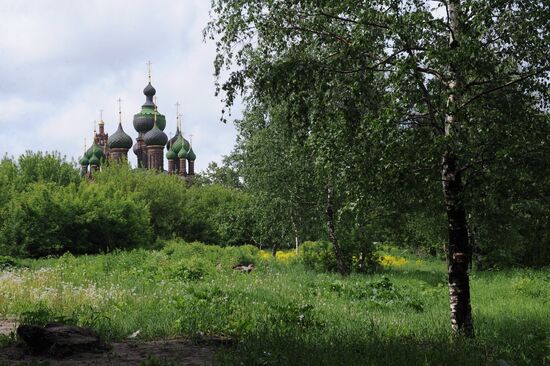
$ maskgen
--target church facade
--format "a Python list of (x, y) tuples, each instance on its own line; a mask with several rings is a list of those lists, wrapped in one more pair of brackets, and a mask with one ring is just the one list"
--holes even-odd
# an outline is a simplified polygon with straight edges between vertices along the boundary
[[(146, 98), (140, 112), (134, 115), (133, 126), (138, 134), (135, 143), (122, 127), (121, 111), (119, 105), (119, 122), (117, 130), (111, 135), (105, 133), (105, 123), (101, 117), (99, 124), (99, 132), (94, 130), (93, 144), (88, 148), (85, 147), (85, 152), (79, 161), (83, 175), (92, 176), (94, 172), (100, 170), (103, 163), (109, 160), (123, 161), (128, 159), (128, 153), (130, 148), (137, 157), (137, 168), (149, 169), (178, 175), (189, 180), (194, 176), (194, 165), (196, 156), (188, 140), (184, 138), (181, 127), (179, 113), (176, 119), (176, 134), (170, 140), (164, 131), (166, 127), (166, 117), (159, 113), (154, 98), (156, 91), (152, 84), (149, 76), (149, 82), (143, 92)], [(165, 171), (164, 160), (165, 155), (168, 163)]]

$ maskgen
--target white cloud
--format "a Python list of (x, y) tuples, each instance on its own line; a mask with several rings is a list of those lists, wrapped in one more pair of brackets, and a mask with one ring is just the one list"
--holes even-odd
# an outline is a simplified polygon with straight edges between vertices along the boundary
[[(222, 105), (214, 95), (213, 61), (215, 45), (203, 43), (202, 30), (208, 20), (209, 2), (204, 0), (121, 1), (107, 0), (47, 0), (28, 2), (3, 0), (0, 4), (0, 54), (9, 56), (0, 60), (0, 154), (18, 155), (28, 149), (58, 151), (76, 159), (82, 152), (84, 138), (91, 139), (94, 120), (98, 118), (99, 109), (103, 109), (107, 132), (115, 132), (117, 121), (117, 97), (123, 98), (123, 124), (127, 133), (136, 138), (132, 123), (133, 114), (138, 112), (144, 100), (142, 90), (146, 84), (145, 61), (153, 61), (153, 82), (159, 97), (159, 111), (167, 116), (167, 133), (175, 130), (175, 102), (182, 103), (185, 134), (193, 134), (198, 170), (205, 169), (209, 161), (221, 161), (221, 155), (229, 153), (236, 139), (234, 126), (222, 124), (219, 120)], [(130, 151), (131, 159), (136, 159)]]
[(25, 117), (32, 115), (48, 108), (48, 106), (44, 103), (31, 100), (27, 100), (20, 97), (8, 97), (5, 99), (0, 99), (0, 127), (5, 128), (12, 128), (17, 126), (10, 125), (10, 122), (14, 120), (21, 120), (25, 121)]

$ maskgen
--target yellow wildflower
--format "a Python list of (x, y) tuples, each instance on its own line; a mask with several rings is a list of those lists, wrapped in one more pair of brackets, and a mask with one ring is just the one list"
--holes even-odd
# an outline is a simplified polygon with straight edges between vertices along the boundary
[(276, 254), (276, 260), (282, 262), (286, 263), (295, 258), (296, 256), (295, 252), (291, 251), (283, 252), (285, 251), (278, 251)]
[(407, 259), (406, 259), (402, 257), (398, 257), (390, 255), (382, 255), (379, 259), (379, 263), (383, 266), (400, 266), (404, 265), (408, 262)]
[(259, 254), (260, 258), (260, 259), (265, 260), (269, 260), (271, 258), (271, 254), (264, 250), (260, 250)]

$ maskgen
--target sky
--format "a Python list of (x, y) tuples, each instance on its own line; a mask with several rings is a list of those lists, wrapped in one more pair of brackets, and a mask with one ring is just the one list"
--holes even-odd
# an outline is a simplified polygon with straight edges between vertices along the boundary
[[(40, 151), (57, 151), (68, 158), (78, 160), (84, 149), (84, 139), (90, 144), (93, 134), (94, 122), (102, 109), (106, 132), (114, 134), (118, 123), (118, 98), (122, 98), (122, 122), (124, 130), (135, 140), (137, 134), (132, 125), (133, 114), (138, 113), (145, 100), (143, 89), (147, 83), (147, 62), (152, 61), (152, 83), (157, 91), (159, 112), (166, 116), (167, 124), (165, 131), (169, 136), (175, 132), (176, 118), (176, 102), (180, 103), (184, 135), (189, 139), (192, 134), (193, 149), (197, 156), (196, 171), (205, 170), (210, 161), (219, 161), (232, 150), (237, 132), (232, 124), (220, 122), (222, 103), (215, 95), (214, 59), (215, 44), (203, 40), (202, 31), (209, 19), (209, 0), (42, 0), (34, 1), (0, 0), (0, 124), (0, 155), (18, 156), (27, 150)], [(135, 155), (129, 150), (129, 161), (135, 165)], [(233, 117), (238, 117), (240, 106), (233, 109)]]

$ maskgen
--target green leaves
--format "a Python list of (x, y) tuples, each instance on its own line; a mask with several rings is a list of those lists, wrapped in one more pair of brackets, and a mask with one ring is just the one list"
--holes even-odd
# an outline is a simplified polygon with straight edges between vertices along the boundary
[[(446, 4), (416, 0), (398, 1), (370, 1), (212, 0), (212, 19), (205, 32), (218, 42), (217, 74), (228, 108), (240, 93), (244, 94), (248, 109), (243, 121), (239, 121), (244, 183), (260, 203), (258, 210), (265, 219), (263, 234), (272, 229), (271, 237), (288, 238), (289, 227), (303, 219), (302, 227), (313, 221), (315, 229), (301, 235), (314, 239), (322, 237), (322, 211), (319, 198), (328, 184), (334, 188), (339, 232), (350, 243), (349, 233), (361, 225), (379, 233), (369, 239), (416, 237), (415, 242), (445, 241), (441, 191), (441, 156), (450, 149), (458, 158), (459, 168), (466, 182), (464, 200), (476, 226), (483, 227), (483, 244), (495, 250), (494, 222), (517, 243), (509, 247), (534, 248), (530, 243), (541, 237), (547, 243), (542, 223), (528, 235), (506, 207), (515, 202), (534, 199), (547, 208), (549, 204), (527, 188), (547, 174), (547, 164), (539, 158), (549, 152), (542, 136), (548, 136), (549, 74), (548, 44), (550, 11), (539, 2), (465, 0), (458, 2), (456, 22), (452, 29)], [(389, 222), (395, 228), (393, 233), (380, 229)], [(445, 121), (451, 117), (456, 121), (445, 130)], [(221, 70), (228, 70), (230, 76), (223, 79)], [(545, 212), (539, 222), (546, 222)]]

